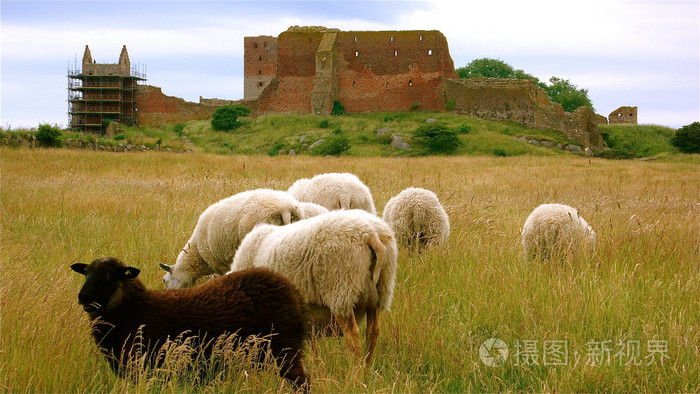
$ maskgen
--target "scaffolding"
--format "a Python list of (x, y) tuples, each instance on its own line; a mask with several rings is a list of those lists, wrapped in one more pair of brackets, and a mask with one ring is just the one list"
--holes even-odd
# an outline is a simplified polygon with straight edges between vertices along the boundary
[(125, 76), (115, 75), (98, 75), (86, 74), (78, 70), (77, 61), (73, 65), (69, 65), (67, 73), (68, 85), (68, 123), (72, 130), (98, 134), (102, 135), (106, 130), (109, 123), (115, 121), (125, 125), (138, 125), (138, 117), (136, 103), (136, 93), (138, 85), (146, 81), (145, 66), (141, 67), (137, 65), (131, 68), (130, 75)]

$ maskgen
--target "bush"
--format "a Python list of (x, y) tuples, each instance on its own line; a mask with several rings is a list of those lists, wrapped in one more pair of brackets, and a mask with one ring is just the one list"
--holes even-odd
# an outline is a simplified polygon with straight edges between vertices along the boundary
[(501, 148), (495, 148), (493, 152), (495, 156), (503, 157), (507, 157), (508, 156), (505, 150)]
[(340, 134), (342, 135), (334, 135), (326, 139), (320, 144), (314, 147), (311, 152), (314, 155), (318, 155), (323, 156), (330, 155), (337, 156), (350, 149), (349, 139), (347, 136)]
[(239, 105), (227, 105), (216, 110), (212, 116), (211, 125), (214, 130), (223, 131), (233, 130), (242, 124), (238, 121), (238, 117), (242, 117), (250, 114), (250, 109)]
[(340, 127), (336, 127), (332, 132), (332, 134), (337, 135), (339, 135), (343, 133), (341, 128)]
[(40, 145), (46, 147), (60, 147), (62, 144), (62, 134), (61, 130), (57, 127), (46, 124), (40, 124), (35, 136)]
[(319, 127), (322, 128), (326, 128), (330, 127), (330, 123), (328, 119), (324, 119), (319, 123)]
[(446, 99), (445, 102), (445, 108), (447, 111), (451, 111), (454, 110), (456, 105), (456, 101), (451, 99)]
[(344, 105), (337, 100), (336, 99), (333, 103), (333, 107), (331, 113), (331, 115), (343, 115), (344, 113)]
[(417, 145), (422, 147), (431, 153), (449, 153), (454, 151), (461, 144), (456, 131), (452, 130), (442, 123), (436, 122), (422, 125), (417, 129), (414, 132), (413, 142)]
[(601, 152), (595, 156), (606, 159), (625, 160), (632, 159), (636, 156), (630, 152), (625, 150), (617, 149), (610, 149)]
[(182, 136), (184, 133), (185, 123), (178, 123), (173, 126), (173, 130), (178, 136)]
[(285, 147), (285, 143), (282, 139), (271, 146), (268, 151), (268, 155), (272, 157), (277, 156), (280, 150)]
[(691, 124), (684, 126), (677, 130), (675, 134), (671, 139), (671, 143), (680, 150), (685, 153), (700, 153), (700, 122), (695, 122)]
[(457, 133), (461, 135), (463, 135), (468, 134), (471, 130), (471, 126), (466, 123), (462, 123), (461, 125), (457, 127)]

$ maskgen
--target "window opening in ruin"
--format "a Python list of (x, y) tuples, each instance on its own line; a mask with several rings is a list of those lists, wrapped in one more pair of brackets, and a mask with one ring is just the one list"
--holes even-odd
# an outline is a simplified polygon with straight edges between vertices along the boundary
[(419, 37), (419, 41), (422, 41), (423, 40), (423, 36), (421, 34)]
[(412, 80), (409, 80), (409, 86), (412, 86)]
[(259, 56), (259, 61), (262, 61), (262, 56)]
[(266, 47), (267, 46), (267, 42), (264, 42), (264, 47)]
[(432, 55), (432, 50), (428, 50), (428, 54), (429, 56)]
[(412, 63), (411, 65), (411, 69), (415, 69), (415, 63)]
[(389, 89), (389, 83), (386, 83), (386, 89)]
[(357, 38), (355, 35), (354, 40), (354, 42), (357, 42)]
[(394, 41), (394, 37), (392, 35), (390, 38), (391, 43), (392, 42)]
[(357, 51), (355, 51), (355, 55), (356, 57), (359, 56), (359, 52)]
[(258, 44), (256, 43), (254, 43), (254, 48), (258, 48)]
[(354, 88), (356, 85), (356, 81), (353, 80), (352, 85)]
[(398, 55), (398, 51), (395, 50), (394, 52), (394, 56), (397, 56)]
[(262, 70), (259, 70), (259, 75), (262, 75)]
[(258, 86), (261, 87), (263, 86), (263, 83), (262, 82), (258, 82)]

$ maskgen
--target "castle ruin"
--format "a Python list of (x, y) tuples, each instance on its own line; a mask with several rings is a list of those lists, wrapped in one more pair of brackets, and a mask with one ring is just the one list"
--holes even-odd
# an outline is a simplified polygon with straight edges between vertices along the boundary
[(164, 95), (159, 87), (139, 85), (133, 100), (140, 124), (156, 126), (208, 118), (222, 105), (241, 104), (251, 109), (253, 115), (272, 113), (330, 115), (334, 101), (339, 101), (347, 112), (404, 111), (415, 109), (446, 111), (492, 120), (517, 122), (527, 127), (556, 130), (585, 147), (604, 147), (604, 142), (597, 126), (604, 118), (586, 107), (567, 113), (560, 104), (551, 101), (544, 90), (529, 80), (495, 79), (482, 78), (460, 79), (456, 73), (445, 36), (438, 31), (343, 31), (321, 27), (303, 27), (293, 26), (278, 36), (244, 37), (244, 98), (236, 101), (200, 98), (199, 103), (188, 102), (180, 98)]
[(123, 46), (117, 63), (113, 64), (96, 63), (87, 44), (83, 56), (81, 70), (74, 69), (68, 71), (68, 110), (70, 127), (75, 130), (94, 133), (103, 133), (110, 122), (117, 122), (129, 125), (134, 125), (138, 124), (136, 100), (136, 91), (141, 81), (145, 81), (145, 74), (131, 68), (131, 64), (126, 46)]

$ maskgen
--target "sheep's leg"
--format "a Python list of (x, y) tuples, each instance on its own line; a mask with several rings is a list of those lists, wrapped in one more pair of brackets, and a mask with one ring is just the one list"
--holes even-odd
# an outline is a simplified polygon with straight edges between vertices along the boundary
[(380, 329), (379, 314), (377, 310), (367, 310), (366, 344), (368, 349), (365, 359), (367, 366), (371, 365), (373, 359), (373, 355), (376, 345)]
[(310, 389), (310, 382), (304, 368), (301, 358), (297, 354), (292, 362), (290, 367), (283, 372), (283, 377), (291, 382), (295, 388), (295, 392), (309, 393)]
[(350, 312), (349, 316), (336, 316), (336, 319), (341, 328), (343, 332), (346, 344), (350, 350), (354, 352), (358, 359), (362, 359), (362, 351), (360, 337), (360, 333), (359, 328), (355, 319), (354, 313)]

